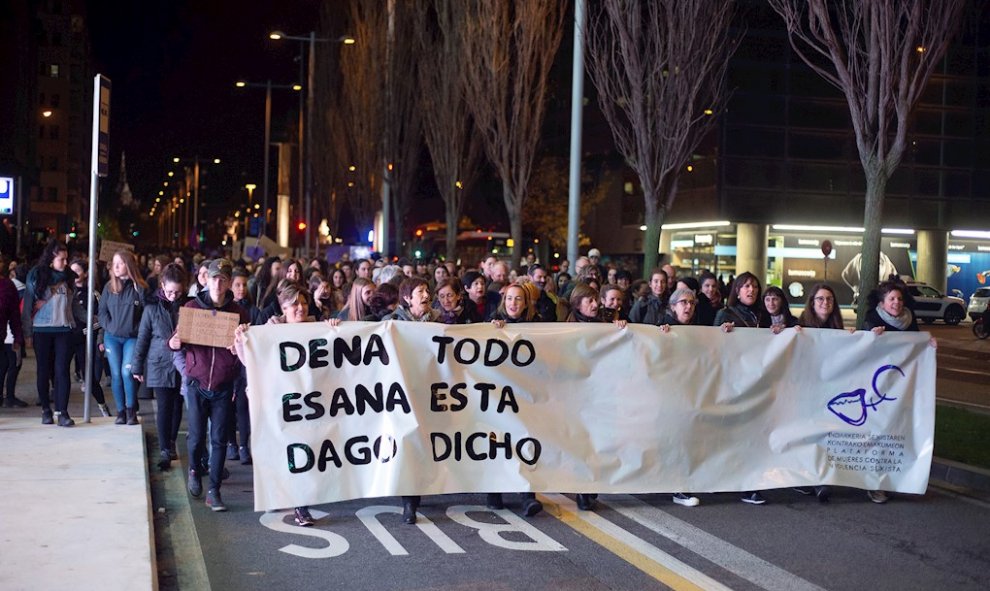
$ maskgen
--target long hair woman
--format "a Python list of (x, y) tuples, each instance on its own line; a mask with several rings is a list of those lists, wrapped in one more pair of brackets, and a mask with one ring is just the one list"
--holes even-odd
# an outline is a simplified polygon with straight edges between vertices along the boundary
[(178, 312), (184, 301), (183, 295), (186, 275), (181, 267), (173, 263), (168, 265), (161, 271), (155, 300), (146, 306), (142, 315), (135, 347), (132, 373), (135, 379), (154, 391), (157, 408), (156, 417), (160, 459), (158, 465), (161, 470), (168, 469), (172, 460), (177, 458), (176, 441), (182, 416), (183, 400), (179, 393), (181, 378), (173, 364), (173, 352), (167, 344), (174, 333), (178, 322)]
[(23, 333), (28, 347), (33, 343), (37, 362), (37, 390), (42, 409), (42, 424), (55, 423), (51, 409), (50, 386), (54, 382), (55, 411), (58, 415), (58, 426), (69, 427), (74, 424), (67, 411), (70, 386), (69, 370), (71, 353), (71, 331), (74, 325), (72, 308), (74, 284), (72, 271), (68, 268), (68, 252), (65, 245), (53, 239), (46, 246), (38, 263), (27, 275), (22, 312)]
[(372, 294), (374, 293), (375, 286), (370, 280), (362, 278), (355, 278), (351, 285), (350, 291), (347, 298), (347, 303), (337, 317), (341, 320), (356, 321), (363, 320), (370, 312), (369, 306)]
[(715, 317), (714, 326), (720, 326), (726, 331), (728, 323), (737, 328), (758, 328), (761, 313), (760, 306), (761, 285), (759, 280), (753, 273), (745, 272), (739, 275), (733, 283), (727, 302), (727, 307), (718, 311)]
[(779, 287), (775, 286), (768, 286), (763, 296), (764, 312), (761, 318), (760, 325), (761, 328), (769, 328), (776, 334), (785, 328), (793, 327), (799, 324), (798, 320), (792, 313), (783, 290)]
[(147, 296), (147, 285), (140, 273), (133, 253), (125, 250), (115, 252), (111, 260), (110, 279), (104, 288), (99, 304), (99, 319), (103, 334), (103, 343), (110, 369), (112, 390), (118, 412), (116, 424), (137, 425), (137, 383), (133, 376), (133, 362), (140, 321)]

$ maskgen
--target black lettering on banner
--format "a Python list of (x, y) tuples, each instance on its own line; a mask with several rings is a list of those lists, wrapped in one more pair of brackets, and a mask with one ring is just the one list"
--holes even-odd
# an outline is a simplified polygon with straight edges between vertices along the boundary
[(507, 385), (503, 387), (497, 410), (498, 413), (503, 413), (506, 407), (511, 407), (515, 413), (519, 413), (519, 407), (517, 403), (511, 386)]
[(433, 336), (432, 341), (438, 343), (437, 358), (437, 362), (443, 364), (446, 356), (446, 346), (455, 341), (452, 337), (444, 336)]
[[(542, 444), (536, 439), (531, 437), (527, 437), (519, 440), (516, 447), (516, 455), (522, 462), (528, 465), (535, 465), (537, 461), (538, 461), (542, 451)], [(532, 452), (527, 459), (525, 452), (527, 443), (532, 443)]]
[[(514, 345), (512, 351), (512, 358), (513, 364), (519, 367), (524, 367), (529, 365), (535, 361), (536, 355), (535, 349), (531, 341), (520, 339)], [(520, 355), (520, 351), (524, 346), (527, 350), (528, 354), (528, 358), (525, 362), (521, 361)]]
[(380, 413), (383, 409), (383, 390), (381, 382), (374, 385), (374, 396), (368, 388), (363, 385), (359, 384), (355, 386), (355, 394), (357, 414), (362, 416), (369, 405), (373, 411)]
[(500, 447), (505, 450), (505, 459), (510, 460), (512, 459), (512, 449), (511, 436), (508, 432), (504, 434), (504, 440), (500, 442), (494, 432), (488, 434), (489, 440), (489, 456), (491, 459), (495, 459), (497, 455), (497, 451)]
[(307, 420), (313, 420), (321, 418), (325, 413), (325, 407), (319, 402), (316, 399), (323, 395), (321, 392), (316, 391), (308, 394), (303, 398), (304, 402), (312, 412), (304, 417)]
[(309, 345), (309, 367), (313, 369), (329, 366), (329, 362), (322, 359), (329, 355), (329, 353), (325, 348), (328, 343), (326, 339), (319, 338), (310, 340)]
[(401, 406), (405, 414), (411, 413), (411, 408), (406, 395), (400, 383), (394, 383), (390, 386), (388, 397), (386, 401), (386, 410), (391, 413), (396, 407)]
[(487, 411), (489, 404), (489, 393), (496, 388), (495, 384), (485, 383), (479, 383), (474, 385), (474, 388), (481, 394), (480, 407), (481, 411)]
[(293, 422), (303, 420), (303, 416), (294, 414), (294, 411), (301, 410), (303, 405), (299, 404), (293, 404), (292, 401), (301, 398), (301, 393), (290, 393), (282, 395), (282, 400), (283, 422)]
[[(480, 344), (476, 340), (469, 338), (465, 338), (458, 342), (457, 343), (454, 348), (454, 356), (455, 360), (462, 364), (469, 365), (477, 361), (481, 352)], [(465, 357), (463, 351), (465, 344), (470, 344), (473, 349), (473, 351), (470, 358)]]
[(349, 416), (355, 412), (355, 408), (350, 399), (345, 388), (339, 387), (334, 391), (329, 410), (329, 415), (333, 417), (337, 416), (342, 409), (344, 413)]
[[(441, 462), (451, 459), (458, 461), (462, 461), (462, 454), (466, 454), (467, 458), (473, 461), (495, 460), (499, 459), (499, 449), (503, 452), (504, 460), (513, 460), (513, 451), (520, 461), (528, 465), (536, 465), (542, 453), (542, 445), (539, 440), (531, 437), (521, 438), (514, 446), (511, 434), (505, 433), (500, 440), (496, 433), (477, 432), (466, 435), (460, 432), (449, 434), (438, 432), (430, 433), (434, 462)], [(488, 439), (487, 450), (480, 441)]]
[(325, 440), (321, 446), (319, 462), (318, 463), (318, 470), (323, 473), (326, 469), (327, 463), (331, 463), (338, 468), (342, 468), (342, 463), (331, 440)]
[(369, 440), (367, 436), (358, 436), (350, 439), (346, 442), (344, 450), (346, 459), (353, 465), (365, 465), (371, 463), (371, 452), (367, 445), (362, 446), (357, 450), (360, 455), (354, 455), (354, 446), (357, 444), (366, 444)]
[[(279, 354), (282, 371), (287, 372), (295, 371), (303, 367), (306, 361), (306, 350), (304, 346), (298, 343), (292, 342), (281, 342), (279, 345)], [(293, 363), (288, 363), (288, 351), (295, 351), (298, 355), (297, 360)]]
[[(287, 459), (289, 472), (293, 474), (309, 471), (313, 466), (315, 459), (312, 449), (308, 445), (301, 443), (295, 443), (287, 445)], [(306, 458), (306, 462), (300, 466), (295, 460), (297, 450), (305, 454)]]
[(387, 455), (382, 456), (383, 442), (383, 436), (380, 436), (375, 440), (373, 449), (375, 457), (379, 459), (381, 463), (386, 463), (396, 456), (398, 451), (397, 442), (391, 435), (384, 435)]
[[(488, 339), (486, 343), (484, 359), (485, 366), (490, 367), (494, 367), (502, 364), (509, 356), (509, 348), (505, 343), (497, 339)], [(499, 349), (497, 353), (493, 350), (496, 348)]]
[[(434, 432), (430, 434), (434, 461), (438, 462), (446, 460), (450, 456), (452, 449), (451, 440), (446, 434)], [(442, 452), (438, 452), (438, 443), (443, 445)]]
[(467, 454), (470, 459), (477, 461), (488, 459), (488, 457), (484, 452), (480, 453), (475, 452), (474, 443), (476, 439), (484, 439), (487, 435), (483, 432), (477, 432), (468, 436), (465, 445)]
[(446, 394), (440, 391), (441, 389), (445, 389), (449, 386), (444, 382), (431, 384), (431, 411), (436, 412), (442, 412), (447, 410), (449, 406), (440, 403), (446, 399)]
[(373, 359), (377, 358), (382, 365), (389, 365), (389, 357), (386, 349), (381, 337), (377, 334), (371, 334), (368, 343), (363, 360), (364, 365), (370, 365)]
[(334, 340), (334, 364), (336, 368), (340, 368), (345, 358), (353, 366), (358, 366), (361, 362), (361, 337), (355, 335), (352, 339), (352, 343), (350, 348), (348, 348), (346, 341), (339, 337)]

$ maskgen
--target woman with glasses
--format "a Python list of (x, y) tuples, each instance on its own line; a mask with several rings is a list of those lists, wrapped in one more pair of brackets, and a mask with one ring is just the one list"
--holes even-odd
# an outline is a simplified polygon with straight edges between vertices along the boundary
[[(671, 326), (694, 325), (697, 302), (697, 296), (694, 290), (687, 288), (681, 288), (674, 291), (671, 295), (668, 307), (659, 327), (662, 334), (670, 333)], [(690, 507), (698, 506), (701, 500), (693, 495), (679, 492), (672, 495), (672, 499), (675, 504)]]
[(160, 456), (158, 467), (163, 471), (169, 469), (172, 460), (177, 459), (176, 441), (182, 417), (183, 401), (179, 392), (181, 378), (173, 363), (173, 352), (168, 345), (169, 340), (175, 332), (178, 320), (178, 311), (185, 301), (184, 295), (185, 271), (173, 263), (167, 265), (160, 274), (155, 300), (145, 307), (141, 319), (134, 351), (133, 378), (154, 390), (157, 407), (156, 418)]

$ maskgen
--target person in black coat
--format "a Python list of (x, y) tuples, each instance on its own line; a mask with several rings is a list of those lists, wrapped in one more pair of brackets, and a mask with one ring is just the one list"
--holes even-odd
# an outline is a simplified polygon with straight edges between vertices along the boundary
[(482, 321), (474, 305), (463, 305), (464, 295), (461, 291), (461, 281), (456, 278), (441, 279), (437, 284), (436, 295), (434, 306), (440, 313), (440, 321), (446, 324), (474, 324)]
[(160, 452), (159, 468), (167, 471), (172, 460), (177, 458), (176, 440), (182, 417), (183, 402), (180, 392), (181, 378), (173, 363), (173, 352), (168, 345), (169, 340), (175, 332), (178, 321), (178, 311), (185, 301), (185, 271), (179, 266), (173, 263), (166, 266), (160, 275), (159, 288), (155, 298), (144, 307), (140, 322), (134, 356), (134, 378), (154, 390), (157, 407), (156, 419)]
[(727, 302), (727, 307), (717, 313), (713, 325), (722, 327), (725, 332), (735, 328), (758, 328), (761, 312), (760, 307), (761, 283), (755, 275), (749, 272), (743, 272), (733, 282)]
[(693, 277), (685, 277), (678, 279), (677, 284), (678, 289), (684, 288), (693, 291), (696, 296), (696, 302), (694, 322), (699, 325), (709, 326), (713, 325), (717, 311), (712, 305), (710, 300), (701, 291), (699, 281)]
[(768, 286), (763, 297), (764, 311), (760, 318), (759, 328), (770, 328), (776, 335), (785, 328), (795, 327), (799, 324), (798, 320), (791, 312), (785, 295), (781, 288), (774, 286)]
[(901, 285), (892, 281), (887, 281), (880, 284), (877, 289), (871, 292), (868, 297), (868, 301), (870, 308), (865, 316), (862, 328), (881, 334), (885, 331), (919, 331), (917, 319), (907, 305), (904, 289)]

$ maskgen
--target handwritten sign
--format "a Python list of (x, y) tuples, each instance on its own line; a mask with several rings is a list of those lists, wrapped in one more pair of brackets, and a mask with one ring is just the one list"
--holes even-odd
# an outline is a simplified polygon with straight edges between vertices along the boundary
[(181, 341), (185, 343), (215, 347), (230, 348), (234, 343), (234, 332), (239, 322), (238, 314), (228, 312), (182, 307), (179, 311), (178, 333)]
[(347, 322), (336, 328), (316, 322), (250, 327), (244, 347), (252, 428), (255, 506), (261, 510), (381, 496), (482, 492), (538, 492), (639, 493), (663, 491), (729, 492), (827, 484), (918, 494), (927, 488), (934, 428), (935, 352), (924, 333), (853, 334), (834, 330), (740, 330), (727, 334), (714, 327), (676, 327), (666, 334), (652, 326), (518, 324), (499, 330), (487, 324), (454, 326), (413, 322)]
[(99, 261), (111, 262), (114, 253), (124, 250), (134, 251), (136, 247), (132, 244), (106, 240), (102, 240), (99, 256)]

